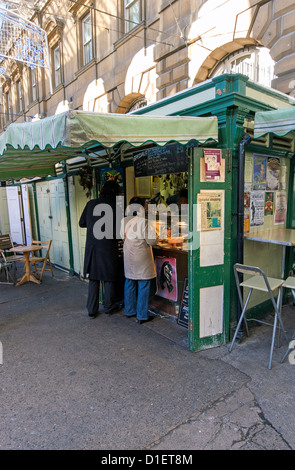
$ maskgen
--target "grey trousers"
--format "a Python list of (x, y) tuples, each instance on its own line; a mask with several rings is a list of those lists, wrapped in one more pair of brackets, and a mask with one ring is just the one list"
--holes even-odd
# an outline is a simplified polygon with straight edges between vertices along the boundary
[(104, 282), (104, 306), (106, 310), (108, 310), (115, 306), (116, 302), (115, 301), (115, 282), (93, 280), (90, 279), (88, 286), (88, 293), (87, 306), (88, 314), (96, 314), (99, 310), (99, 298), (100, 282)]

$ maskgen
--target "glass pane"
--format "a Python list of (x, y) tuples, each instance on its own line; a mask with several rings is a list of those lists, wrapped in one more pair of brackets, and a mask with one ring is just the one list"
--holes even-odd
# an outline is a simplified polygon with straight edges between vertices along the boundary
[(130, 15), (129, 19), (135, 23), (139, 23), (140, 20), (139, 15), (139, 3), (137, 2), (129, 9)]
[(59, 67), (60, 69), (60, 54), (59, 47), (56, 47), (54, 50), (54, 67), (56, 71)]
[(125, 0), (125, 16), (126, 20), (130, 20), (125, 22), (125, 31), (127, 32), (134, 28), (140, 21), (141, 20), (140, 15), (140, 1), (138, 0), (134, 1), (130, 0)]
[(90, 15), (83, 20), (83, 45), (91, 39), (91, 30)]
[(93, 58), (92, 53), (92, 43), (90, 42), (84, 46), (84, 65), (86, 64)]
[(36, 82), (36, 78), (35, 69), (31, 70), (31, 85), (32, 97), (32, 101), (35, 101), (37, 99)]
[(61, 76), (60, 69), (57, 69), (55, 72), (55, 87), (57, 87), (61, 82)]

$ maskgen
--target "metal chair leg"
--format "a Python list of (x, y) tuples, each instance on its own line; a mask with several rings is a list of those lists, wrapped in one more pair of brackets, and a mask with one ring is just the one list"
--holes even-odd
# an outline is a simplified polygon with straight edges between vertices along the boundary
[(271, 368), (272, 359), (273, 353), (274, 345), (276, 333), (277, 323), (277, 313), (275, 313), (274, 325), (273, 326), (272, 340), (271, 344), (269, 360), (268, 367), (269, 371)]
[(240, 317), (237, 325), (233, 339), (229, 349), (229, 352), (231, 352), (237, 336), (239, 330), (242, 322), (244, 318), (247, 306), (253, 289), (250, 289), (244, 306)]
[(277, 327), (277, 323), (279, 323), (279, 336), (280, 334), (280, 330), (282, 330), (286, 340), (288, 343), (288, 339), (284, 327), (281, 316), (282, 298), (282, 286), (279, 290), (277, 303), (276, 304), (272, 295), (271, 298), (275, 311), (275, 315), (273, 327), (272, 339), (270, 353), (269, 360), (268, 369), (271, 369), (271, 367), (273, 352), (274, 346)]
[(294, 343), (295, 337), (295, 332), (294, 332), (290, 342), (289, 343), (289, 347), (287, 349), (283, 357), (280, 362), (283, 363), (285, 359), (289, 354), (292, 351), (293, 347), (290, 347), (291, 344)]

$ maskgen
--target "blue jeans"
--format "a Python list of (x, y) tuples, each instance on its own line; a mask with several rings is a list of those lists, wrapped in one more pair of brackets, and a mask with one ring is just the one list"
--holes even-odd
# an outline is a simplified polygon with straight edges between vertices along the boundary
[(134, 280), (126, 278), (125, 282), (124, 293), (124, 298), (125, 316), (135, 316), (136, 314), (138, 320), (148, 320), (148, 311), (150, 290), (151, 280)]

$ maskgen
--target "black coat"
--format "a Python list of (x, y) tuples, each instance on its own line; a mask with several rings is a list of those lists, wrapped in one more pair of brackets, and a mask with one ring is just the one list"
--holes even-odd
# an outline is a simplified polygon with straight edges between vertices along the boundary
[[(115, 203), (109, 199), (101, 197), (90, 201), (86, 204), (79, 221), (79, 226), (87, 229), (85, 252), (84, 265), (84, 278), (89, 273), (89, 279), (105, 281), (116, 281), (119, 271), (118, 242), (116, 238), (116, 210)], [(101, 234), (101, 226), (105, 228), (106, 226), (110, 227), (112, 224), (113, 234), (108, 233), (103, 239), (97, 239), (95, 233)], [(107, 214), (113, 214), (111, 220), (106, 218), (106, 212), (104, 212), (102, 206), (96, 207), (100, 204), (106, 204), (113, 210)], [(101, 215), (93, 215), (94, 210), (101, 213)], [(113, 238), (108, 238), (111, 234)]]

